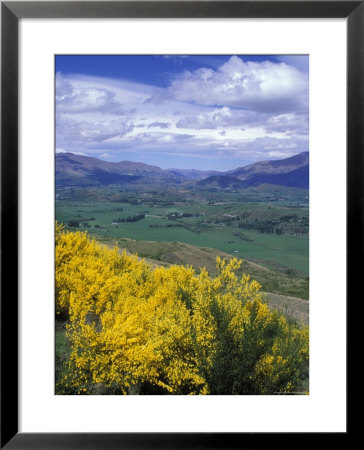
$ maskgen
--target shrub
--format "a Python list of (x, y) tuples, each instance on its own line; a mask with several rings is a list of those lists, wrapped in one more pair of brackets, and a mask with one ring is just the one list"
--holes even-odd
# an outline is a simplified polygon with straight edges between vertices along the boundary
[(82, 393), (112, 393), (221, 394), (268, 394), (293, 391), (303, 378), (308, 356), (308, 330), (287, 323), (283, 317), (269, 310), (260, 293), (260, 285), (246, 274), (239, 278), (236, 274), (241, 262), (233, 258), (230, 262), (217, 258), (218, 275), (212, 279), (204, 268), (198, 276), (191, 267), (177, 266), (153, 268), (135, 255), (120, 254), (117, 248), (110, 249), (88, 238), (85, 232), (59, 232), (56, 238), (56, 312), (68, 318), (67, 334), (71, 347), (68, 373), (62, 381), (63, 387)]

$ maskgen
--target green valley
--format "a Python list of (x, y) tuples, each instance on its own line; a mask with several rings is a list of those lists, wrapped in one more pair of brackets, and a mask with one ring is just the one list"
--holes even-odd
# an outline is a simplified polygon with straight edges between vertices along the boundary
[(187, 184), (182, 187), (174, 186), (145, 185), (133, 188), (115, 185), (100, 188), (90, 187), (63, 187), (57, 189), (56, 210), (56, 219), (71, 230), (87, 230), (89, 234), (110, 245), (116, 244), (122, 248), (159, 263), (191, 265), (196, 268), (205, 267), (213, 274), (216, 256), (235, 257), (244, 259), (243, 269), (263, 285), (264, 291), (308, 299), (308, 254), (309, 250), (308, 229), (308, 190), (268, 185), (236, 191), (195, 188)]

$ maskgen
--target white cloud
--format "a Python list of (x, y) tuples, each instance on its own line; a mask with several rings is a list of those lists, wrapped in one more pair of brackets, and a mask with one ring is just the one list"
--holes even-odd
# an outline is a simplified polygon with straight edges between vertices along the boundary
[(63, 78), (62, 74), (57, 73), (56, 78), (56, 107), (58, 113), (67, 113), (69, 114), (91, 112), (99, 111), (110, 114), (120, 114), (123, 112), (120, 104), (115, 100), (116, 94), (108, 89), (102, 88), (75, 88), (72, 83), (72, 82)]
[(295, 134), (299, 135), (308, 134), (309, 128), (309, 122), (307, 114), (296, 114), (292, 113), (290, 114), (282, 114), (275, 116), (270, 116), (267, 120), (263, 125), (264, 129), (268, 132), (281, 132), (289, 134)]
[(246, 125), (250, 125), (250, 126), (259, 124), (257, 113), (249, 111), (239, 110), (234, 110), (228, 107), (223, 107), (221, 108), (215, 108), (209, 111), (194, 115), (188, 115), (179, 120), (176, 124), (177, 128), (204, 129), (213, 129), (230, 126), (231, 127)]
[(122, 118), (114, 120), (96, 121), (92, 122), (86, 121), (76, 121), (65, 118), (60, 118), (57, 123), (57, 144), (69, 143), (69, 145), (93, 143), (96, 142), (103, 142), (111, 138), (119, 136), (123, 136), (133, 129), (133, 124), (129, 121)]
[(168, 128), (172, 125), (168, 122), (161, 122), (155, 121), (152, 123), (148, 124), (148, 128), (156, 127), (159, 128), (166, 129), (164, 128)]
[(202, 105), (216, 105), (242, 107), (261, 112), (287, 112), (308, 110), (308, 88), (307, 75), (296, 68), (285, 63), (276, 63), (269, 61), (259, 62), (245, 61), (237, 56), (233, 56), (217, 70), (202, 68), (192, 72), (186, 72), (172, 83), (167, 92), (171, 98), (181, 101), (191, 102)]
[(302, 71), (308, 73), (309, 69), (309, 56), (307, 55), (281, 55), (277, 56), (278, 61), (284, 62), (297, 68), (297, 69)]
[(270, 134), (284, 133), (288, 135), (302, 135), (308, 133), (308, 115), (291, 113), (277, 115), (244, 110), (238, 110), (227, 107), (221, 108), (214, 108), (213, 110), (195, 115), (186, 115), (179, 120), (176, 124), (176, 128), (195, 129), (199, 130), (204, 129), (217, 129), (221, 128), (238, 129), (242, 132), (252, 128), (264, 130), (265, 134)]
[(71, 95), (66, 95), (61, 97), (57, 96), (57, 104), (58, 112), (65, 112), (69, 114), (97, 111), (103, 111), (110, 114), (119, 114), (123, 112), (120, 105), (114, 100), (115, 94), (105, 89), (74, 89)]
[(308, 149), (308, 75), (288, 62), (244, 62), (240, 57), (233, 57), (216, 69), (204, 68), (191, 72), (181, 73), (166, 89), (127, 81), (80, 75), (56, 75), (56, 134), (57, 152), (70, 152), (96, 155), (105, 158), (112, 158), (121, 151), (135, 152), (137, 160), (141, 152), (153, 151), (162, 154), (185, 155), (197, 157), (263, 159), (289, 156)]
[(216, 150), (224, 151), (225, 157), (244, 158), (253, 155), (258, 159), (275, 158), (285, 158), (301, 152), (308, 151), (308, 138), (281, 138), (281, 139), (273, 137), (260, 137), (252, 140), (242, 141), (227, 140), (220, 145), (216, 145)]

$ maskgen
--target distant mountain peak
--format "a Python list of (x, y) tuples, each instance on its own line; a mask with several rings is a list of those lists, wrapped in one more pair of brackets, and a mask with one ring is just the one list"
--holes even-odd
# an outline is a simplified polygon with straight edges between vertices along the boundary
[(143, 163), (130, 161), (110, 162), (98, 159), (98, 158), (68, 153), (58, 153), (56, 156), (56, 185), (75, 185), (88, 186), (114, 184), (123, 184), (137, 181), (141, 177), (154, 175), (155, 176), (163, 176), (164, 172), (161, 168)]
[(226, 172), (214, 171), (204, 171), (193, 169), (170, 169), (164, 170), (159, 167), (139, 162), (128, 161), (110, 162), (93, 157), (68, 153), (56, 153), (56, 186), (76, 185), (81, 186), (92, 186), (114, 184), (139, 183), (171, 183), (176, 184), (196, 182), (200, 186), (212, 186), (216, 188), (226, 188), (241, 189), (247, 187), (255, 186), (265, 183), (293, 187), (308, 188), (309, 166), (309, 152), (303, 152), (288, 158), (279, 160), (271, 160), (258, 162)]
[[(257, 186), (265, 183), (290, 187), (296, 187), (308, 189), (309, 185), (309, 152), (303, 152), (288, 158), (277, 160), (270, 160), (258, 162), (226, 172), (225, 176), (231, 177), (241, 182), (243, 187), (248, 187)], [(204, 180), (206, 186), (210, 180), (212, 184), (216, 184), (216, 180), (211, 177)], [(220, 184), (224, 182), (220, 180)]]

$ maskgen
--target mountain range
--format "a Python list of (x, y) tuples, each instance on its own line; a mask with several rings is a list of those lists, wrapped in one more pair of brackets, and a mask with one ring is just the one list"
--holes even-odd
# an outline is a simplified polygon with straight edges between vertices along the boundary
[(168, 169), (164, 170), (159, 167), (138, 162), (125, 161), (115, 162), (108, 162), (96, 158), (68, 153), (56, 153), (56, 187), (67, 186), (99, 186), (113, 184), (144, 184), (159, 183), (175, 184), (194, 183), (197, 187), (227, 189), (242, 189), (257, 186), (265, 183), (284, 186), (308, 189), (309, 185), (309, 152), (303, 152), (286, 159), (257, 162), (249, 165), (225, 172), (213, 171), (204, 171), (192, 169)]

